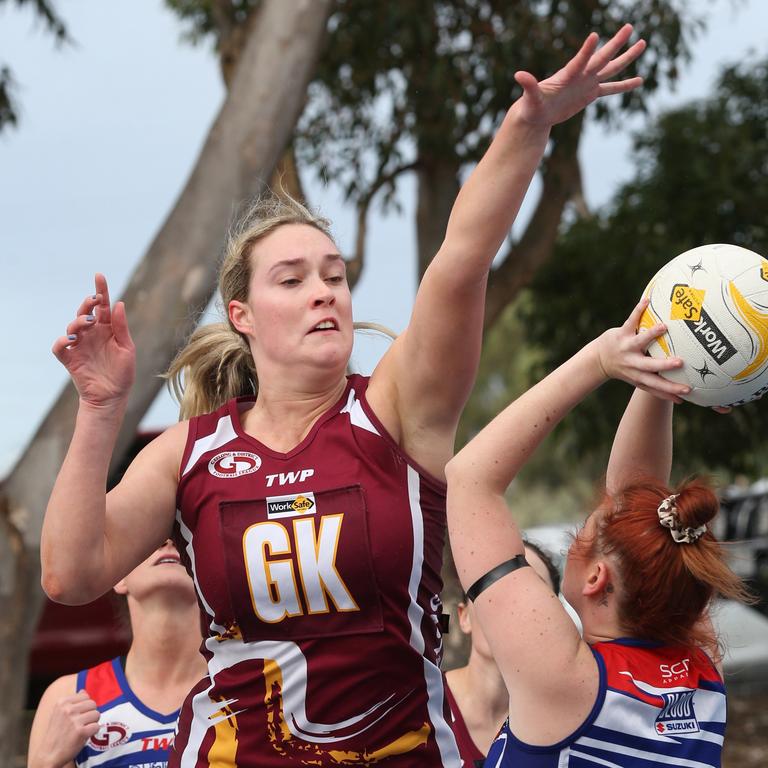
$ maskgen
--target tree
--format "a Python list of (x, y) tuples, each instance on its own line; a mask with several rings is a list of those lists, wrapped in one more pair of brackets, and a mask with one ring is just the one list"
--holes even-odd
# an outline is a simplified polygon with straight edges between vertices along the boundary
[[(527, 342), (534, 346), (538, 361), (534, 378), (555, 367), (603, 329), (622, 322), (655, 271), (675, 255), (703, 243), (733, 243), (768, 255), (768, 227), (765, 222), (768, 194), (768, 59), (749, 65), (729, 66), (722, 72), (713, 96), (668, 112), (635, 138), (634, 150), (638, 163), (637, 176), (622, 188), (613, 202), (591, 219), (574, 221), (558, 240), (552, 260), (539, 271), (520, 307)], [(685, 473), (705, 468), (726, 478), (740, 472), (756, 477), (764, 473), (767, 456), (764, 439), (768, 426), (766, 403), (752, 403), (735, 410), (729, 418), (715, 418), (707, 410), (688, 405), (680, 407), (676, 423), (676, 445), (683, 447), (675, 464)], [(561, 426), (560, 437), (578, 445), (581, 454), (605, 454), (628, 395), (627, 386), (612, 382), (587, 401)], [(578, 286), (578, 290), (562, 290), (568, 286)]]
[[(512, 3), (501, 0), (406, 0), (396, 3), (372, 3), (367, 0), (337, 0), (329, 25), (329, 40), (294, 140), (300, 170), (341, 186), (358, 214), (358, 232), (349, 270), (353, 283), (364, 267), (367, 215), (376, 197), (384, 207), (397, 204), (397, 180), (406, 173), (416, 173), (418, 190), (416, 219), (419, 277), (439, 248), (462, 174), (481, 157), (518, 90), (512, 74), (522, 67), (539, 74), (554, 72), (566, 62), (592, 27), (608, 37), (627, 19), (646, 19), (637, 31), (651, 41), (651, 49), (641, 58), (638, 71), (646, 80), (645, 88), (612, 103), (605, 101), (594, 111), (597, 119), (618, 121), (623, 112), (642, 110), (648, 97), (663, 81), (675, 79), (679, 63), (687, 58), (689, 42), (703, 23), (684, 0), (645, 0), (641, 2), (594, 0), (560, 3), (540, 0)], [(542, 167), (544, 189), (530, 224), (492, 274), (486, 312), (488, 328), (550, 254), (567, 201), (580, 196), (580, 173), (576, 154), (583, 121), (575, 118), (553, 131), (551, 149)], [(212, 36), (224, 74), (237, 63), (238, 29), (246, 25), (259, 0), (218, 1), (196, 0), (165, 0), (187, 24), (187, 35), (193, 42)]]
[[(227, 98), (209, 134), (194, 169), (177, 202), (132, 277), (124, 295), (139, 356), (136, 380), (113, 460), (117, 465), (132, 439), (139, 422), (162, 385), (158, 376), (167, 366), (215, 290), (217, 255), (234, 206), (257, 193), (276, 165), (298, 116), (324, 37), (331, 0), (265, 0), (252, 24), (242, 54), (242, 64), (233, 78)], [(17, 660), (24, 658), (42, 596), (39, 584), (39, 542), (43, 514), (54, 479), (65, 455), (77, 407), (77, 395), (69, 385), (53, 406), (3, 486), (0, 513), (0, 610), (4, 618), (0, 628), (0, 741), (3, 745), (0, 766), (13, 764), (19, 729), (18, 723), (25, 687), (25, 669)]]
[[(8, 65), (0, 62), (0, 133), (4, 128), (17, 125), (19, 118), (19, 106), (15, 96), (16, 83), (13, 72)], [(64, 22), (57, 14), (52, 3), (47, 0), (14, 0), (17, 6), (32, 5), (37, 18), (42, 22), (48, 32), (53, 35), (56, 44), (61, 45), (72, 42)], [(9, 0), (0, 0), (1, 4)]]
[[(698, 19), (683, 15), (686, 5), (673, 2), (630, 3), (587, 0), (567, 3), (535, 2), (510, 3), (503, 0), (436, 0), (432, 2), (370, 3), (363, 0), (340, 0), (332, 17), (329, 45), (310, 91), (310, 100), (299, 127), (296, 143), (299, 159), (322, 177), (341, 183), (349, 200), (363, 211), (380, 189), (385, 205), (396, 200), (396, 181), (401, 174), (414, 171), (418, 182), (416, 219), (419, 276), (442, 243), (449, 213), (463, 173), (483, 155), (499, 123), (518, 91), (512, 75), (521, 67), (542, 75), (559, 69), (579, 46), (588, 28), (610, 36), (626, 18), (650, 19), (637, 30), (652, 41), (651, 50), (640, 60), (638, 72), (646, 77), (646, 88), (619, 100), (602, 102), (594, 114), (600, 119), (617, 120), (622, 111), (642, 110), (646, 96), (664, 79), (675, 77), (679, 60), (685, 58), (690, 35), (698, 28)], [(491, 275), (486, 311), (488, 328), (549, 254), (566, 203), (581, 191), (577, 152), (583, 121), (577, 118), (553, 130), (550, 152), (542, 165), (543, 191), (530, 224)]]

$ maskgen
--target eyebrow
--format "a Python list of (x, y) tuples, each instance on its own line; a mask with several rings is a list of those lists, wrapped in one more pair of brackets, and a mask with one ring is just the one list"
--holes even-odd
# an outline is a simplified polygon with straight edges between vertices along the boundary
[[(284, 267), (296, 266), (304, 263), (307, 261), (305, 257), (297, 257), (295, 258), (283, 259), (274, 264), (269, 270), (270, 274)], [(324, 258), (326, 262), (333, 263), (340, 262), (345, 265), (345, 261), (339, 253), (327, 253)]]

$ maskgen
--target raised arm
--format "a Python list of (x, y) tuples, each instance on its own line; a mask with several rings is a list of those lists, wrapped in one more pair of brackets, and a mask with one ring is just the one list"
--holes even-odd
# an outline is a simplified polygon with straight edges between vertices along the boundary
[(632, 395), (618, 427), (611, 450), (606, 476), (606, 487), (609, 492), (614, 491), (640, 475), (655, 478), (665, 485), (669, 483), (672, 461), (672, 421), (674, 404), (667, 400), (662, 400), (647, 392), (638, 389)]
[(490, 147), (460, 191), (453, 208), (443, 244), (427, 270), (420, 285), (410, 324), (377, 368), (372, 382), (373, 394), (381, 387), (395, 404), (405, 448), (418, 436), (427, 441), (434, 440), (434, 430), (452, 436), (461, 410), (474, 382), (480, 353), (486, 285), (492, 261), (510, 229), (547, 144), (551, 127), (574, 115), (600, 96), (628, 91), (640, 85), (640, 78), (606, 83), (643, 52), (645, 45), (641, 40), (620, 54), (633, 30), (628, 24), (599, 50), (597, 34), (591, 34), (575, 57), (558, 73), (540, 83), (528, 72), (518, 72), (515, 76), (525, 93), (512, 105)]
[(84, 300), (66, 334), (55, 342), (53, 352), (70, 373), (80, 398), (72, 441), (53, 488), (43, 524), (41, 550), (43, 588), (53, 600), (73, 604), (89, 602), (108, 590), (170, 535), (174, 512), (176, 479), (186, 433), (185, 425), (176, 425), (142, 451), (118, 486), (106, 496), (107, 472), (133, 380), (135, 355), (122, 302), (111, 309), (105, 277), (96, 275), (96, 294)]
[[(644, 355), (645, 347), (665, 330), (662, 325), (636, 335), (635, 329), (646, 303), (641, 302), (621, 329), (612, 329), (584, 347), (579, 353), (511, 404), (450, 461), (446, 470), (448, 481), (448, 518), (452, 552), (465, 590), (498, 565), (523, 552), (521, 535), (503, 497), (508, 486), (541, 442), (578, 402), (609, 377), (618, 378), (647, 388), (661, 397), (676, 400), (685, 388), (660, 377), (656, 372), (674, 367), (675, 360), (655, 360)], [(571, 690), (586, 702), (594, 701), (595, 688), (583, 682), (595, 670), (592, 656), (560, 603), (530, 568), (518, 568), (491, 585), (476, 598), (475, 610), (509, 690), (517, 693), (516, 721), (550, 717), (552, 707), (558, 707), (558, 717), (567, 717), (574, 702), (561, 692)], [(546, 653), (542, 653), (542, 638), (546, 638)], [(570, 689), (566, 681), (580, 681)]]

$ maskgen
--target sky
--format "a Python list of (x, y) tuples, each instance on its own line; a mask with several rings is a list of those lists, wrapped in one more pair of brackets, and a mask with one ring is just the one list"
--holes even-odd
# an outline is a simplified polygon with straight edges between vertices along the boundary
[[(4, 414), (0, 443), (0, 478), (9, 471), (66, 382), (66, 373), (49, 351), (54, 339), (62, 333), (84, 295), (91, 293), (94, 272), (107, 274), (113, 298), (118, 297), (182, 188), (225, 95), (211, 46), (194, 47), (183, 41), (181, 23), (159, 0), (60, 0), (55, 4), (77, 44), (57, 49), (28, 6), (0, 3), (0, 62), (11, 65), (18, 84), (21, 118), (18, 128), (0, 133), (0, 280), (6, 325), (0, 393)], [(405, 214), (384, 216), (375, 209), (369, 227), (367, 264), (353, 297), (355, 319), (380, 322), (400, 332), (406, 326), (415, 290), (415, 234), (410, 211), (414, 197), (414, 182), (407, 178), (400, 186)], [(722, 64), (768, 54), (768, 4), (763, 0), (692, 0), (693, 6), (710, 8), (709, 30), (695, 42), (693, 61), (686, 66), (674, 92), (665, 91), (653, 97), (652, 113), (707, 95)], [(631, 131), (643, 129), (642, 117), (606, 133), (600, 128), (588, 127), (581, 149), (586, 199), (592, 207), (606, 203), (618, 185), (632, 177)], [(355, 218), (335, 190), (308, 183), (308, 199), (332, 220), (342, 252), (352, 252)], [(359, 370), (369, 372), (387, 345), (381, 340), (367, 338), (357, 343), (352, 357)], [(176, 407), (168, 395), (161, 395), (143, 421), (146, 428), (166, 426), (176, 419)], [(524, 220), (539, 189), (534, 181), (520, 219)]]

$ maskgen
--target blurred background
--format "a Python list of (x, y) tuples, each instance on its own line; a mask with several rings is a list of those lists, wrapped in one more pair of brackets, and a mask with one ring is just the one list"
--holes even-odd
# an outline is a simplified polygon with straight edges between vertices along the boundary
[[(177, 418), (175, 407), (157, 377), (191, 328), (216, 316), (213, 277), (227, 223), (242, 201), (276, 179), (328, 216), (349, 265), (356, 319), (380, 322), (399, 332), (405, 327), (418, 281), (440, 243), (457, 189), (485, 148), (517, 91), (512, 74), (522, 68), (542, 77), (559, 69), (593, 28), (606, 38), (627, 20), (650, 45), (637, 67), (646, 86), (628, 97), (608, 99), (556, 130), (518, 221), (497, 258), (488, 293), (485, 349), (478, 382), (460, 428), (461, 445), (516, 395), (606, 327), (622, 322), (654, 272), (674, 255), (702, 243), (732, 242), (768, 256), (768, 6), (761, 0), (397, 0), (338, 0), (328, 3), (325, 39), (303, 39), (301, 24), (274, 57), (258, 59), (276, 37), (268, 0), (0, 0), (0, 272), (6, 320), (0, 445), (0, 743), (17, 745), (0, 760), (21, 760), (27, 735), (16, 725), (51, 678), (108, 657), (127, 642), (107, 603), (72, 610), (45, 603), (39, 589), (39, 533), (44, 505), (71, 431), (74, 400), (63, 370), (48, 351), (101, 270), (108, 276), (114, 299), (124, 294), (143, 367), (112, 478), (141, 444)], [(732, 691), (725, 765), (764, 766), (768, 760), (768, 519), (767, 406), (753, 402), (724, 419), (696, 406), (681, 406), (676, 421), (676, 476), (708, 471), (724, 491), (721, 530), (740, 572), (763, 598), (754, 608), (722, 611), (721, 632), (731, 646), (729, 681)], [(551, 524), (556, 551), (561, 531), (588, 511), (629, 388), (612, 382), (564, 422), (509, 491), (509, 504), (524, 526)], [(241, 149), (268, 134), (274, 147), (255, 160), (245, 149), (226, 162), (210, 162), (218, 138), (246, 122)], [(367, 374), (387, 346), (380, 337), (360, 336), (353, 363)], [(458, 633), (451, 633), (450, 663), (462, 658)], [(303, 77), (279, 80), (294, 62), (303, 63)], [(282, 3), (284, 14), (305, 6), (292, 0)], [(447, 603), (456, 595), (449, 570)], [(283, 121), (258, 119), (284, 110)], [(319, 2), (303, 12), (324, 13)]]

